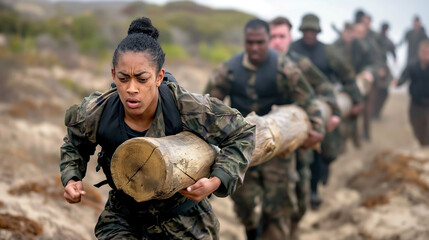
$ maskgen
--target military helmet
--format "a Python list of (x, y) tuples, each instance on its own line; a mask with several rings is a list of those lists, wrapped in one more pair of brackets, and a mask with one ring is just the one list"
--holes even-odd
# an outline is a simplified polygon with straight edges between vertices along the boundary
[(307, 14), (303, 16), (301, 24), (299, 28), (300, 31), (309, 30), (314, 30), (318, 32), (321, 32), (320, 24), (319, 23), (319, 19), (316, 15), (312, 14)]

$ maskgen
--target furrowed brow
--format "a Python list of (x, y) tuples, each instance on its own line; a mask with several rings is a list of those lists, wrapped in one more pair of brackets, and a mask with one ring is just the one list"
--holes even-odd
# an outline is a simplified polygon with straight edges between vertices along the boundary
[(122, 72), (118, 72), (118, 74), (121, 74), (128, 77), (131, 76), (127, 74)]
[(142, 72), (134, 74), (134, 76), (138, 77), (139, 76), (140, 76), (145, 73), (148, 73), (145, 71)]

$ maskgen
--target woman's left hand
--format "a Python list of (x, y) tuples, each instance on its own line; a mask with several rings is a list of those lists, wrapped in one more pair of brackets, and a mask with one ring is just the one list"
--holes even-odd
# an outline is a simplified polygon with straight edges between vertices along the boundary
[(190, 186), (185, 189), (179, 191), (179, 193), (191, 200), (198, 202), (202, 200), (216, 190), (217, 190), (221, 183), (220, 179), (217, 177), (211, 177), (210, 179), (208, 178), (204, 178), (200, 179), (194, 184)]

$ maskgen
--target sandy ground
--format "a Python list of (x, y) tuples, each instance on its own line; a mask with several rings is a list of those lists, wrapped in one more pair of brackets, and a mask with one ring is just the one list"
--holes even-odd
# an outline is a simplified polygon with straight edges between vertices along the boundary
[[(31, 86), (34, 92), (11, 90), (17, 94), (15, 101), (0, 102), (0, 209), (0, 239), (94, 239), (93, 229), (106, 198), (108, 190), (107, 186), (97, 189), (89, 186), (104, 179), (101, 172), (96, 173), (94, 159), (89, 163), (86, 180), (88, 195), (82, 203), (77, 205), (67, 204), (62, 198), (62, 189), (58, 179), (59, 172), (58, 167), (59, 149), (65, 129), (62, 124), (64, 111), (67, 106), (80, 101), (74, 94), (61, 88), (61, 96), (55, 89), (59, 88), (58, 78), (33, 68), (29, 73), (24, 72), (17, 78), (15, 85), (26, 87)], [(365, 142), (359, 151), (349, 145), (347, 153), (339, 157), (332, 165), (332, 172), (329, 184), (321, 189), (321, 194), (325, 201), (319, 210), (308, 212), (300, 226), (299, 233), (301, 240), (342, 239), (429, 239), (422, 228), (413, 229), (414, 226), (420, 227), (419, 222), (427, 222), (429, 214), (429, 203), (417, 200), (426, 193), (407, 185), (406, 189), (414, 189), (413, 196), (420, 196), (413, 202), (399, 194), (387, 204), (369, 210), (361, 208), (362, 196), (366, 190), (375, 187), (369, 184), (359, 189), (350, 185), (350, 179), (371, 167), (376, 155), (383, 151), (391, 151), (403, 154), (412, 153), (423, 158), (428, 156), (429, 151), (420, 148), (412, 134), (407, 115), (408, 103), (408, 94), (403, 90), (394, 90), (388, 99), (382, 119), (373, 123), (373, 137), (371, 142)], [(221, 239), (244, 239), (244, 229), (234, 215), (232, 201), (228, 198), (219, 198), (213, 197), (211, 201), (221, 224)], [(188, 69), (169, 67), (178, 79), (185, 79), (182, 85), (194, 92), (201, 92), (206, 82), (209, 71), (199, 68)], [(389, 235), (372, 228), (372, 224), (387, 232), (394, 232), (395, 227), (408, 235)], [(422, 173), (429, 175), (429, 165), (422, 164)], [(109, 80), (99, 80), (94, 86), (103, 86), (108, 84)], [(77, 72), (75, 77), (81, 81), (87, 74)], [(410, 221), (408, 225), (396, 220), (399, 217)], [(61, 70), (51, 70), (59, 76), (64, 74)], [(362, 219), (372, 219), (367, 227)], [(31, 94), (39, 94), (37, 100), (30, 98)], [(48, 82), (36, 84), (43, 79)], [(429, 176), (425, 180), (429, 185)]]

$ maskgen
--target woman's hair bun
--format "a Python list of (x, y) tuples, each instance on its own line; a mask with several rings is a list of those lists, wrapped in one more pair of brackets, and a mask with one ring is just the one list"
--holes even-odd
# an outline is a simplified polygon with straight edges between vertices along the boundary
[(150, 36), (156, 40), (158, 39), (159, 35), (159, 31), (153, 26), (151, 21), (150, 19), (145, 17), (140, 17), (142, 18), (135, 19), (130, 25), (128, 31), (128, 35), (139, 33), (145, 34)]

